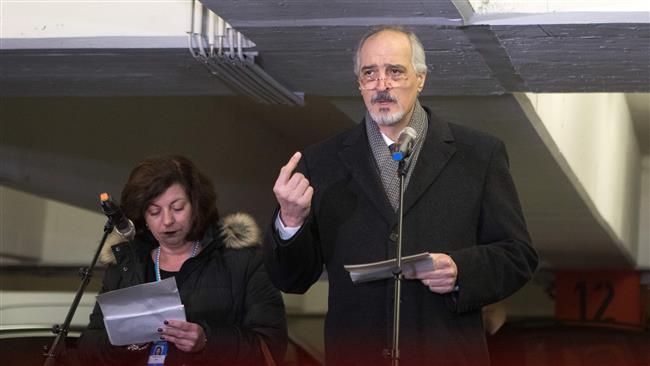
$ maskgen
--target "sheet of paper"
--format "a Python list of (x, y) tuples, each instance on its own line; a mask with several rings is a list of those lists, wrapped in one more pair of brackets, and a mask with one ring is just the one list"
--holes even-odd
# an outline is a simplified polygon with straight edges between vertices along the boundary
[[(362, 264), (352, 265), (345, 265), (344, 267), (350, 274), (353, 283), (360, 283), (391, 278), (393, 278), (397, 267), (397, 263), (396, 259), (382, 261)], [(402, 257), (402, 273), (420, 271), (429, 271), (434, 270), (434, 265), (429, 254), (425, 252), (409, 256)]]
[(181, 302), (174, 276), (161, 281), (146, 283), (97, 295), (97, 299), (104, 316), (104, 322), (111, 344), (118, 346), (143, 343), (160, 340), (157, 329), (163, 326), (164, 320), (186, 320), (184, 308)]

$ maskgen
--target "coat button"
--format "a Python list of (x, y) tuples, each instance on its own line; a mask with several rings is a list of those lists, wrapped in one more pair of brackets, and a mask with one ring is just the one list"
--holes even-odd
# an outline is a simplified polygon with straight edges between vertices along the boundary
[(125, 266), (121, 269), (125, 272), (129, 271), (128, 270), (128, 266)]
[(397, 242), (398, 238), (398, 234), (396, 232), (392, 232), (389, 237), (390, 241), (395, 242)]

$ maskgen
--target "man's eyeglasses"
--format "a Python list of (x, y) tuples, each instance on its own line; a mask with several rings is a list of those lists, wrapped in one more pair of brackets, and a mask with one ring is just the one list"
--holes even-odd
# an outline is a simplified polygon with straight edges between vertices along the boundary
[(363, 89), (370, 90), (377, 88), (381, 79), (385, 83), (386, 87), (401, 87), (408, 78), (408, 74), (403, 68), (392, 67), (387, 69), (384, 77), (381, 77), (379, 71), (375, 69), (362, 69), (359, 78), (359, 83)]

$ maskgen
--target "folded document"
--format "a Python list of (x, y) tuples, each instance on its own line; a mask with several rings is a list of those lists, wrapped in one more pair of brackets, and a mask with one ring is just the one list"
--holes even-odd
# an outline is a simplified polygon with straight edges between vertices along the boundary
[[(397, 263), (396, 259), (393, 259), (376, 262), (353, 265), (345, 265), (344, 268), (349, 272), (353, 283), (359, 283), (377, 280), (392, 278), (397, 270)], [(429, 254), (425, 252), (409, 256), (403, 257), (401, 263), (403, 273), (419, 271), (430, 271), (434, 270), (434, 264)]]
[(162, 327), (165, 320), (181, 320), (186, 321), (184, 307), (181, 301), (174, 276), (161, 281), (146, 283), (97, 295), (97, 300), (104, 316), (104, 322), (111, 344), (117, 346), (144, 343), (159, 340), (160, 336), (157, 329)]

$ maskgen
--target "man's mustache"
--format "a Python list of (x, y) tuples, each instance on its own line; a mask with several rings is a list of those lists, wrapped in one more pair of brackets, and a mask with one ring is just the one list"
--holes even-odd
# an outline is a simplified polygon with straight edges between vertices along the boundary
[(387, 91), (379, 91), (372, 97), (371, 102), (371, 103), (382, 102), (397, 102), (397, 98), (391, 96), (389, 92)]

